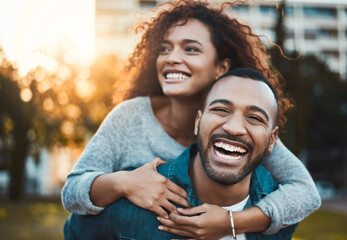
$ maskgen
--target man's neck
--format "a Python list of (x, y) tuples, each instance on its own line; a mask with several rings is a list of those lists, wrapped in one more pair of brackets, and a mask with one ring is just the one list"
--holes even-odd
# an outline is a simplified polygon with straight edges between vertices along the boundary
[(202, 203), (206, 203), (213, 204), (221, 206), (230, 206), (238, 203), (245, 199), (249, 194), (251, 174), (247, 176), (242, 180), (236, 184), (230, 185), (221, 184), (210, 179), (207, 175), (202, 165), (199, 153), (191, 159), (189, 170), (189, 176), (192, 182), (194, 187), (194, 191), (197, 196)]

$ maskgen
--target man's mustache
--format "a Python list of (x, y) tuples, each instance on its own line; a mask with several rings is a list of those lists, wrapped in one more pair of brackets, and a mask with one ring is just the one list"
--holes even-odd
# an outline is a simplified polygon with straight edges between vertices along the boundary
[(222, 133), (216, 133), (212, 135), (211, 134), (210, 140), (210, 144), (215, 141), (215, 140), (219, 138), (223, 138), (231, 141), (238, 142), (247, 146), (249, 152), (252, 152), (253, 150), (253, 144), (247, 141), (242, 137), (238, 136), (234, 136), (226, 132)]

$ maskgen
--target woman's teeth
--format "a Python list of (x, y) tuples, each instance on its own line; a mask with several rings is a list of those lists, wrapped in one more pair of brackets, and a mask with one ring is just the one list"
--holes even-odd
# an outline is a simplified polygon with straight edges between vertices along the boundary
[(182, 73), (170, 73), (166, 74), (166, 79), (173, 79), (177, 80), (182, 81), (188, 78), (189, 76), (186, 75)]

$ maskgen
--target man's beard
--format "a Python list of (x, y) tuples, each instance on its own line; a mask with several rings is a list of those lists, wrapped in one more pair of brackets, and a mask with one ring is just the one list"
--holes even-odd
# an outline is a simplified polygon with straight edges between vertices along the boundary
[[(254, 148), (253, 145), (244, 140), (240, 137), (231, 136), (231, 135), (227, 133), (221, 134), (213, 134), (209, 140), (206, 148), (204, 145), (202, 139), (200, 135), (200, 130), (198, 133), (198, 147), (201, 160), (204, 169), (208, 177), (212, 180), (221, 184), (228, 185), (236, 184), (242, 180), (254, 170), (260, 163), (264, 157), (267, 153), (267, 146), (262, 153), (257, 156), (252, 157)], [(246, 161), (245, 165), (241, 169), (236, 172), (231, 169), (229, 170), (227, 164), (217, 163), (219, 165), (224, 167), (225, 171), (219, 171), (212, 166), (208, 157), (208, 153), (212, 146), (213, 140), (217, 138), (221, 138), (228, 139), (232, 141), (239, 142), (246, 145), (248, 148), (248, 157), (243, 161)], [(270, 139), (267, 145), (269, 145)]]

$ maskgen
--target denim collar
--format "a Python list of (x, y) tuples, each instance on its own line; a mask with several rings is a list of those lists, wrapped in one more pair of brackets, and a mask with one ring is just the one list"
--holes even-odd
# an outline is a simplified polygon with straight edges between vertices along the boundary
[[(196, 143), (190, 146), (174, 161), (170, 162), (168, 170), (168, 178), (172, 181), (176, 183), (180, 186), (187, 191), (188, 198), (189, 204), (193, 207), (201, 205), (200, 201), (195, 194), (193, 185), (189, 177), (188, 171), (190, 165), (190, 161), (198, 152), (198, 148)], [(250, 186), (249, 199), (245, 207), (246, 208), (256, 205), (261, 199), (274, 190), (274, 183), (273, 179), (269, 173), (263, 167), (259, 165), (252, 173)]]
[(194, 192), (193, 184), (192, 183), (189, 177), (189, 173), (188, 172), (190, 164), (190, 160), (196, 155), (198, 151), (197, 145), (196, 143), (189, 146), (178, 158), (171, 162), (168, 171), (168, 177), (169, 179), (177, 184), (187, 191), (188, 201), (192, 207), (198, 206), (202, 204), (201, 203)]

